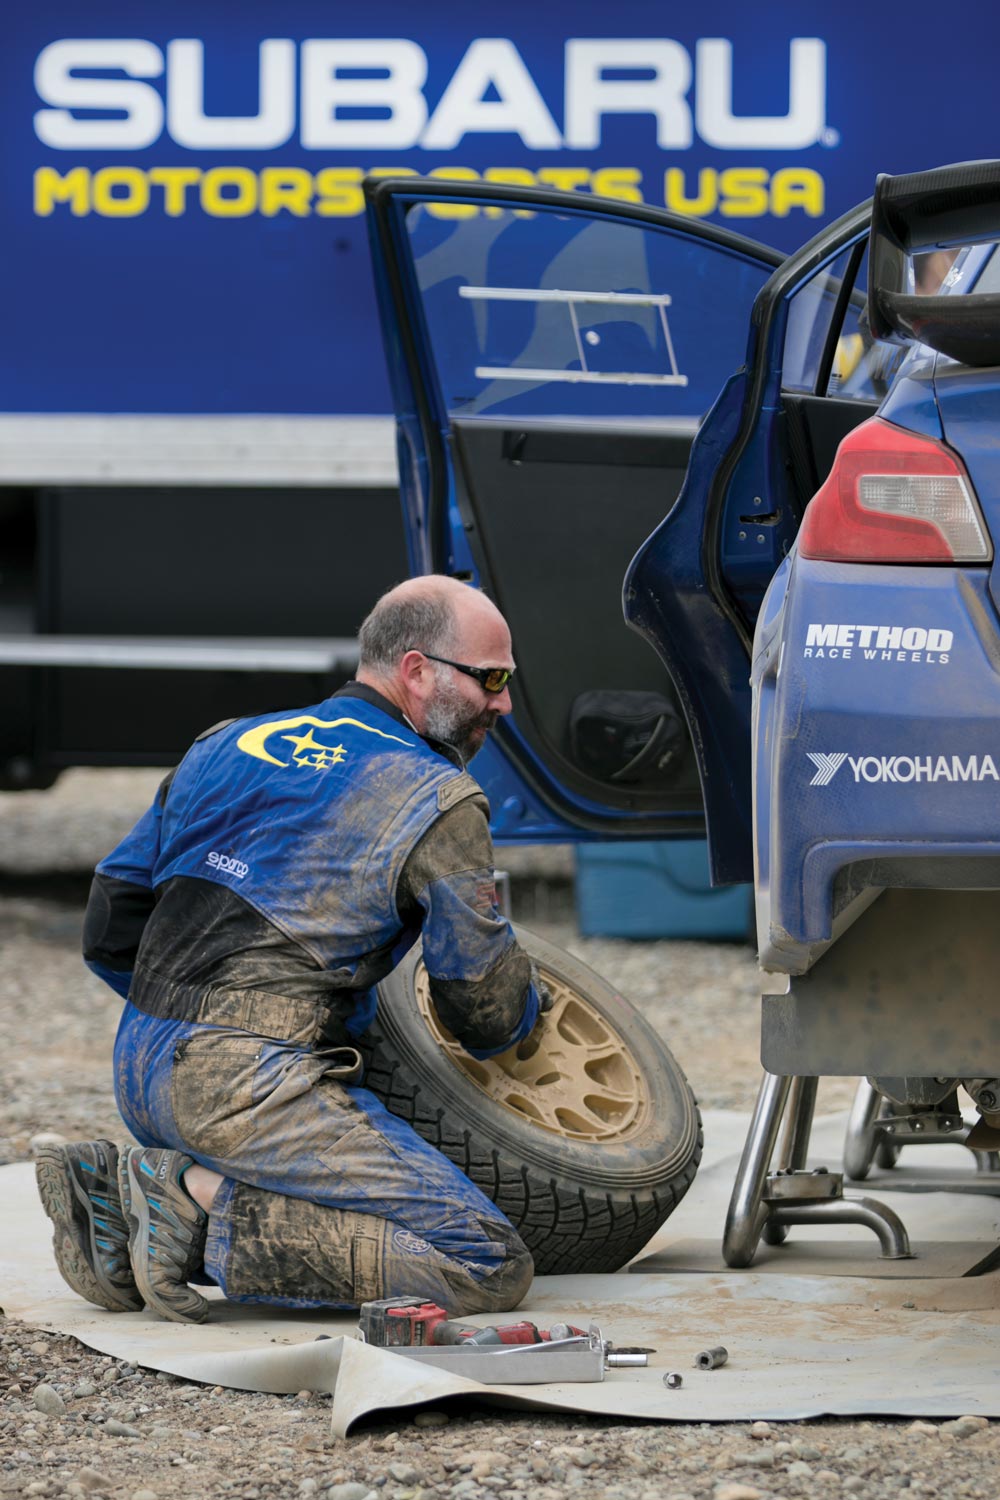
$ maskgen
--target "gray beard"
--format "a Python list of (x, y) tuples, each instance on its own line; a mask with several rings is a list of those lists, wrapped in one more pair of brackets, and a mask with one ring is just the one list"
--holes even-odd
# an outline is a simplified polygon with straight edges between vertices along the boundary
[(438, 677), (438, 692), (425, 710), (425, 733), (430, 737), (446, 743), (456, 750), (466, 765), (481, 746), (470, 741), (471, 731), (483, 725), (483, 715), (472, 711), (453, 685)]

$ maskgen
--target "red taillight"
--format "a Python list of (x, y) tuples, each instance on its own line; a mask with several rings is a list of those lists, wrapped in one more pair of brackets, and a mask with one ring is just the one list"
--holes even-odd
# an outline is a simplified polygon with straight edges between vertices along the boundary
[(853, 430), (840, 444), (830, 475), (807, 507), (797, 542), (800, 554), (818, 560), (897, 563), (918, 562), (989, 562), (992, 548), (970, 479), (958, 456), (943, 444), (873, 417)]

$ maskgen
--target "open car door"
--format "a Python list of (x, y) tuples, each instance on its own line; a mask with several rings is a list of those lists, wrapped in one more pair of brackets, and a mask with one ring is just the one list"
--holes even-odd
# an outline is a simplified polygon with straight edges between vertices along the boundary
[(828, 475), (841, 438), (873, 413), (893, 378), (902, 351), (873, 341), (864, 318), (870, 205), (866, 202), (842, 217), (782, 263), (759, 292), (751, 314), (745, 366), (732, 376), (699, 430), (678, 502), (634, 557), (624, 585), (627, 621), (656, 649), (678, 687), (693, 731), (707, 822), (713, 879), (718, 883), (753, 880), (750, 657), (755, 624), (769, 584), (795, 539), (805, 507)]
[[(489, 795), (498, 840), (566, 840), (694, 835), (704, 830), (700, 746), (713, 731), (684, 680), (691, 671), (720, 671), (719, 698), (726, 694), (729, 656), (706, 662), (697, 617), (673, 610), (667, 653), (630, 631), (622, 618), (622, 581), (632, 555), (675, 505), (700, 421), (743, 356), (751, 305), (782, 256), (737, 235), (653, 208), (535, 189), (399, 178), (366, 184), (375, 275), (397, 416), (401, 491), (412, 573), (441, 572), (481, 584), (510, 621), (518, 670), (513, 687), (514, 710), (477, 757), (473, 770)], [(694, 543), (660, 561), (657, 598), (718, 587), (702, 565), (700, 498), (692, 493)], [(744, 651), (739, 628), (720, 611), (734, 651)], [(733, 741), (733, 755), (750, 758), (746, 730)]]

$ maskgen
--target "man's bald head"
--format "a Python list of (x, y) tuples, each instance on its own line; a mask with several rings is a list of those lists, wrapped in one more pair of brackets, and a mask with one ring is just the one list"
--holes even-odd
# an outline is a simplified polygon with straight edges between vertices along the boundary
[(512, 710), (508, 690), (488, 696), (477, 681), (451, 664), (513, 669), (510, 634), (501, 612), (482, 592), (443, 575), (428, 575), (403, 582), (381, 597), (359, 630), (360, 660), (357, 680), (377, 689), (402, 711), (419, 732), (454, 745), (466, 760), (475, 753), (498, 718)]
[(489, 617), (501, 620), (500, 612), (484, 594), (457, 580), (443, 575), (427, 575), (407, 580), (382, 595), (359, 629), (360, 671), (382, 677), (392, 676), (407, 650), (414, 648), (437, 655), (450, 656), (460, 649), (463, 634), (472, 621)]

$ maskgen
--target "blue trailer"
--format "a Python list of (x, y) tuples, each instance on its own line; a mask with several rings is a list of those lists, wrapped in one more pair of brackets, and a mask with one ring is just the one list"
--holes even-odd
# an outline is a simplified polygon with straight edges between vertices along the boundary
[[(742, 355), (746, 317), (760, 281), (774, 263), (865, 194), (875, 174), (989, 152), (980, 100), (990, 83), (991, 47), (969, 47), (969, 28), (942, 29), (936, 12), (911, 6), (905, 33), (889, 16), (848, 4), (812, 33), (793, 6), (770, 7), (766, 20), (727, 0), (711, 15), (656, 15), (636, 0), (617, 7), (509, 5), (488, 28), (451, 0), (422, 15), (389, 0), (360, 14), (295, 0), (276, 19), (272, 8), (103, 4), (92, 17), (56, 0), (7, 20), (1, 94), (7, 157), (4, 336), (0, 387), (0, 786), (43, 785), (68, 764), (166, 764), (202, 726), (220, 717), (317, 695), (352, 666), (356, 625), (373, 594), (423, 562), (406, 554), (399, 514), (396, 443), (365, 230), (363, 181), (422, 175), (442, 184), (572, 193), (707, 228), (757, 266), (721, 305), (696, 277), (645, 310), (680, 336), (653, 414), (661, 437), (642, 506), (602, 555), (581, 547), (563, 607), (550, 612), (553, 650), (570, 655), (592, 606), (608, 636), (606, 689), (631, 680), (617, 597), (627, 558), (673, 503), (697, 426)], [(642, 836), (699, 830), (700, 797), (692, 771), (686, 814), (672, 825), (634, 819)], [(445, 196), (427, 207), (429, 241), (476, 207)], [(573, 440), (582, 485), (602, 483), (600, 454)], [(909, 98), (930, 102), (920, 110), (886, 98), (886, 57)], [(508, 819), (511, 833), (544, 837), (552, 819)], [(720, 338), (697, 337), (698, 318), (726, 323)], [(611, 349), (584, 342), (594, 375)]]

